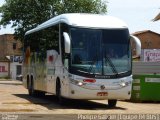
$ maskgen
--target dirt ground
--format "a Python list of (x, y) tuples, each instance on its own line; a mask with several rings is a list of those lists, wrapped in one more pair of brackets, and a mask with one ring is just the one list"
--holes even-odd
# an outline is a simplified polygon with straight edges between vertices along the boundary
[[(28, 91), (23, 87), (22, 82), (18, 81), (14, 81), (12, 80), (6, 81), (0, 80), (0, 107), (1, 119), (5, 118), (6, 113), (12, 115), (13, 113), (17, 115), (21, 115), (23, 114), (25, 116), (29, 115), (33, 117), (31, 118), (35, 120), (43, 119), (44, 116), (48, 117), (48, 119), (53, 119), (52, 114), (56, 119), (63, 119), (67, 118), (71, 119), (76, 117), (78, 119), (84, 119), (88, 117), (86, 116), (79, 116), (82, 114), (97, 114), (102, 115), (115, 114), (119, 115), (124, 114), (153, 114), (158, 116), (157, 120), (159, 118), (160, 110), (160, 102), (158, 103), (136, 103), (124, 101), (118, 101), (117, 106), (117, 107), (110, 109), (107, 105), (107, 100), (89, 100), (91, 101), (83, 100), (66, 100), (66, 101), (65, 105), (59, 105), (56, 97), (52, 95), (47, 95), (44, 97), (32, 97), (28, 95)], [(60, 118), (56, 117), (59, 116)], [(27, 116), (26, 120), (28, 119)], [(15, 120), (17, 120), (16, 117)], [(23, 120), (25, 120), (24, 117)]]

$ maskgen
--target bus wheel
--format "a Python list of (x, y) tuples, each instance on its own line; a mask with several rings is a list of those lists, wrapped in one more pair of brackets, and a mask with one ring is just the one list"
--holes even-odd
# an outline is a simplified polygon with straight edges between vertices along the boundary
[(31, 81), (33, 80), (29, 81), (28, 90), (29, 95), (31, 96), (35, 95), (34, 94), (33, 81)]
[(117, 100), (111, 99), (113, 100), (108, 100), (108, 105), (111, 109), (112, 108), (116, 106)]
[(63, 105), (64, 103), (64, 99), (61, 95), (61, 87), (59, 79), (56, 84), (56, 95), (58, 99), (59, 104)]
[(37, 94), (37, 93), (34, 89), (34, 85), (32, 84), (34, 84), (32, 79), (29, 83), (29, 85), (28, 92), (30, 96), (36, 96)]

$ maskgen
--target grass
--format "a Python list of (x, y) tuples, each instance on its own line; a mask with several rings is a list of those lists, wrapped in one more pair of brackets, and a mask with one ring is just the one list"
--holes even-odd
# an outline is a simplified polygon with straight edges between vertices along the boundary
[(6, 81), (10, 80), (10, 77), (8, 76), (3, 76), (5, 77), (0, 77), (0, 81)]

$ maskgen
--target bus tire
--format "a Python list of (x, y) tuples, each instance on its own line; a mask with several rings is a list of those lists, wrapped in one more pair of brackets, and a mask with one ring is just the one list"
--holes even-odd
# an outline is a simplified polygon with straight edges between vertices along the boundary
[(108, 107), (111, 108), (115, 107), (117, 102), (117, 100), (113, 99), (109, 100), (108, 101)]
[(33, 82), (31, 79), (28, 83), (28, 92), (30, 96), (33, 96), (34, 93)]
[(29, 89), (29, 75), (27, 75), (27, 89)]
[(56, 95), (58, 99), (58, 103), (61, 105), (65, 104), (64, 103), (64, 99), (61, 95), (61, 87), (60, 80), (57, 80), (56, 83)]
[(34, 89), (34, 84), (32, 76), (30, 81), (29, 79), (29, 83), (28, 92), (30, 96), (36, 96), (36, 91)]

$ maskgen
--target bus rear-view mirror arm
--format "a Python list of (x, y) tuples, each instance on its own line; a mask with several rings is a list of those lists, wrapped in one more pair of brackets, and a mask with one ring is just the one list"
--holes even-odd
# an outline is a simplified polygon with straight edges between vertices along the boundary
[[(136, 43), (136, 56), (135, 57), (140, 57), (141, 54), (141, 42), (139, 38), (132, 35), (130, 36), (130, 40), (133, 41)], [(133, 57), (134, 58), (134, 57)]]
[(69, 33), (63, 32), (64, 39), (65, 49), (65, 53), (70, 53), (70, 38), (68, 34)]

